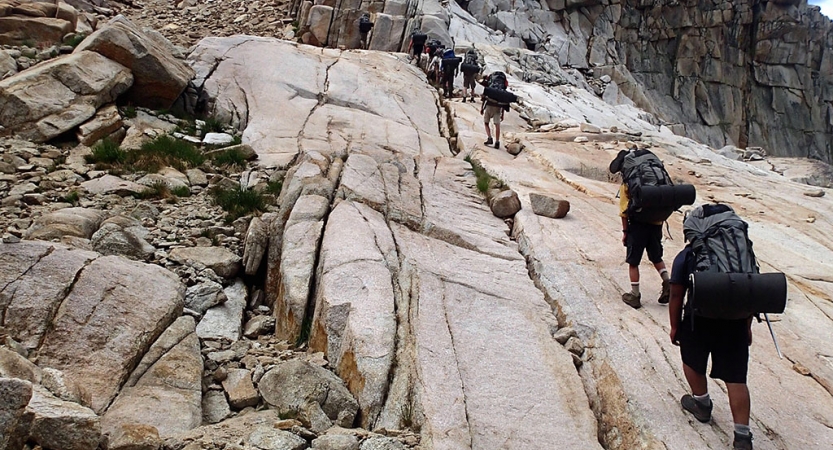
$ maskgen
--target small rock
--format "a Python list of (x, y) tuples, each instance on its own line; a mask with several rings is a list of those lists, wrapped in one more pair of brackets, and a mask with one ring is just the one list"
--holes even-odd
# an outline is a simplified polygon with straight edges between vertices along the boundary
[(517, 156), (523, 149), (523, 146), (519, 143), (511, 143), (506, 145), (506, 150), (509, 154)]
[(301, 450), (305, 448), (307, 443), (304, 439), (293, 433), (273, 428), (271, 425), (260, 425), (248, 436), (247, 443), (254, 448), (262, 450)]
[(558, 219), (566, 216), (570, 209), (570, 205), (569, 201), (556, 199), (548, 196), (535, 193), (530, 193), (530, 201), (532, 206), (533, 212), (537, 215)]
[(234, 137), (232, 135), (225, 133), (207, 133), (203, 139), (201, 143), (208, 145), (226, 145), (230, 144), (234, 141)]
[(202, 412), (204, 422), (211, 424), (217, 423), (222, 421), (231, 415), (231, 411), (225, 395), (222, 391), (207, 391), (203, 397), (202, 404)]
[(579, 136), (574, 139), (574, 142), (579, 143), (585, 143), (589, 141), (589, 140), (587, 137), (583, 136)]
[(228, 376), (222, 383), (223, 387), (227, 393), (231, 407), (239, 410), (249, 406), (256, 406), (260, 399), (260, 397), (252, 382), (250, 371), (245, 369), (229, 369)]
[(576, 337), (577, 335), (575, 330), (571, 327), (564, 327), (557, 330), (552, 336), (560, 345), (565, 345), (568, 340), (572, 337)]
[(313, 440), (311, 448), (317, 450), (359, 450), (359, 445), (358, 440), (355, 436), (344, 434), (334, 434), (330, 435), (325, 435)]
[(244, 336), (251, 339), (256, 339), (258, 336), (268, 334), (275, 330), (275, 318), (270, 316), (260, 315), (248, 321), (244, 327)]
[(581, 356), (584, 352), (584, 347), (578, 337), (573, 336), (569, 338), (564, 346), (569, 351), (572, 353)]
[(825, 195), (825, 191), (820, 189), (818, 190), (810, 191), (806, 191), (802, 194), (809, 197), (819, 198), (824, 196)]
[(812, 372), (807, 368), (801, 364), (799, 363), (794, 363), (792, 367), (794, 371), (804, 376), (811, 376)]
[(360, 450), (407, 450), (406, 446), (397, 440), (389, 437), (371, 437), (363, 442), (360, 447)]
[(156, 450), (160, 448), (162, 443), (156, 427), (148, 425), (131, 423), (127, 424), (122, 424), (110, 433), (107, 446), (108, 450)]
[(586, 123), (581, 123), (580, 126), (580, 131), (586, 133), (597, 134), (601, 133), (601, 129), (598, 126)]
[(492, 197), (490, 201), (490, 207), (492, 212), (496, 217), (503, 218), (511, 217), (521, 210), (521, 202), (516, 192), (512, 190), (505, 190)]

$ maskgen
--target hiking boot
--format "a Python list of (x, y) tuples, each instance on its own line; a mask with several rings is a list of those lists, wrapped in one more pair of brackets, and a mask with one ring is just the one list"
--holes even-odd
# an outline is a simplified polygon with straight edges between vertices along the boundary
[(470, 103), (475, 103), (475, 98), (476, 97), (472, 96), (470, 101), (472, 102)]
[(622, 295), (623, 302), (635, 309), (639, 309), (642, 305), (641, 304), (641, 295), (635, 295), (631, 292), (627, 292)]
[[(713, 405), (710, 400), (709, 406), (704, 406), (701, 402), (697, 401), (692, 395), (686, 394), (681, 399), (681, 404), (684, 409), (694, 415), (697, 420), (703, 423), (707, 423), (710, 422)], [(736, 443), (737, 441), (737, 433), (736, 435)], [(750, 438), (750, 446), (751, 444), (751, 436)]]
[(751, 433), (748, 435), (744, 435), (734, 432), (733, 450), (753, 450), (752, 440), (753, 438)]
[(670, 295), (670, 284), (669, 280), (662, 280), (662, 291), (660, 296), (658, 299), (658, 304), (668, 304)]
[(488, 137), (486, 141), (485, 140), (484, 145), (492, 145), (493, 143), (493, 139), (490, 137)]
[(500, 147), (500, 141), (495, 141), (494, 147), (495, 149), (499, 149)]

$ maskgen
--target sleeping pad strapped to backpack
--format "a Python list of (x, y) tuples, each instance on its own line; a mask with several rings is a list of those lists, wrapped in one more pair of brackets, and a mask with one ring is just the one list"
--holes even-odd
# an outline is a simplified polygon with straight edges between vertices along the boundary
[(442, 58), (442, 68), (443, 72), (451, 74), (461, 64), (462, 58), (456, 56), (453, 49), (449, 49), (443, 53)]
[(489, 85), (484, 90), (483, 96), (491, 102), (503, 106), (507, 106), (511, 103), (519, 101), (516, 95), (506, 90), (507, 82), (505, 74), (502, 72), (494, 72), (489, 77)]
[(463, 63), (460, 68), (463, 73), (467, 75), (473, 75), (478, 73), (481, 69), (477, 62), (478, 59), (476, 54), (472, 52), (467, 52)]
[(693, 209), (684, 220), (684, 234), (691, 247), (689, 269), (692, 273), (692, 288), (689, 300), (691, 310), (695, 315), (715, 319), (731, 320), (744, 319), (759, 313), (782, 313), (786, 305), (787, 291), (786, 276), (782, 273), (771, 273), (761, 274), (747, 233), (748, 225), (729, 206), (720, 204), (708, 204)]
[(665, 221), (680, 206), (693, 204), (696, 194), (693, 185), (683, 185), (675, 186), (658, 157), (648, 150), (642, 149), (628, 152), (624, 157), (621, 169), (624, 183), (627, 185), (630, 201), (627, 211), (627, 215), (629, 219), (639, 222), (653, 223)]

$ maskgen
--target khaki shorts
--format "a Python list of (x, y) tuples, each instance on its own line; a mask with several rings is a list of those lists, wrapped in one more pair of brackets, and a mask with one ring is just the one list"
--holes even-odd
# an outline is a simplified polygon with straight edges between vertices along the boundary
[(501, 116), (504, 109), (500, 106), (485, 105), (484, 114), (484, 121), (487, 125), (490, 120), (496, 124), (501, 124)]

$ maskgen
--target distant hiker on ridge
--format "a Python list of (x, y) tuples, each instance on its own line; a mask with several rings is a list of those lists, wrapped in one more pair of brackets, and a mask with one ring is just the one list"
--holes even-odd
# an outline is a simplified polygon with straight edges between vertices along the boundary
[(411, 35), (411, 39), (409, 45), (408, 51), (411, 55), (412, 59), (416, 58), (416, 65), (421, 68), (421, 58), (424, 51), (424, 47), (427, 40), (428, 36), (420, 30), (416, 29)]
[[(645, 251), (647, 250), (648, 257), (661, 277), (662, 281), (662, 292), (657, 301), (661, 304), (668, 304), (670, 288), (669, 281), (669, 274), (663, 261), (662, 232), (662, 223), (664, 219), (658, 221), (642, 218), (632, 206), (629, 192), (627, 176), (632, 172), (640, 172), (634, 168), (641, 164), (651, 164), (658, 163), (663, 173), (662, 164), (649, 150), (621, 150), (614, 160), (610, 163), (609, 169), (611, 173), (623, 172), (623, 182), (619, 189), (620, 207), (620, 214), (622, 229), (622, 242), (626, 247), (626, 259), (631, 287), (631, 291), (622, 295), (623, 302), (636, 309), (641, 308), (640, 278), (639, 265)], [(650, 159), (648, 163), (643, 162), (642, 159)]]
[(368, 13), (363, 13), (359, 21), (359, 26), (361, 41), (361, 49), (368, 49), (368, 34), (374, 26), (374, 22), (371, 22), (370, 17)]
[[(504, 117), (504, 112), (509, 109), (509, 105), (501, 103), (487, 96), (484, 92), (480, 111), (484, 118), (485, 130), (487, 135), (487, 139), (483, 144), (489, 146), (494, 143), (494, 148), (500, 149), (500, 124)], [(484, 79), (481, 83), (488, 87), (497, 91), (505, 91), (508, 86), (508, 81), (504, 72), (494, 72)], [(493, 140), (489, 122), (491, 120), (494, 124), (495, 128), (494, 141)]]

